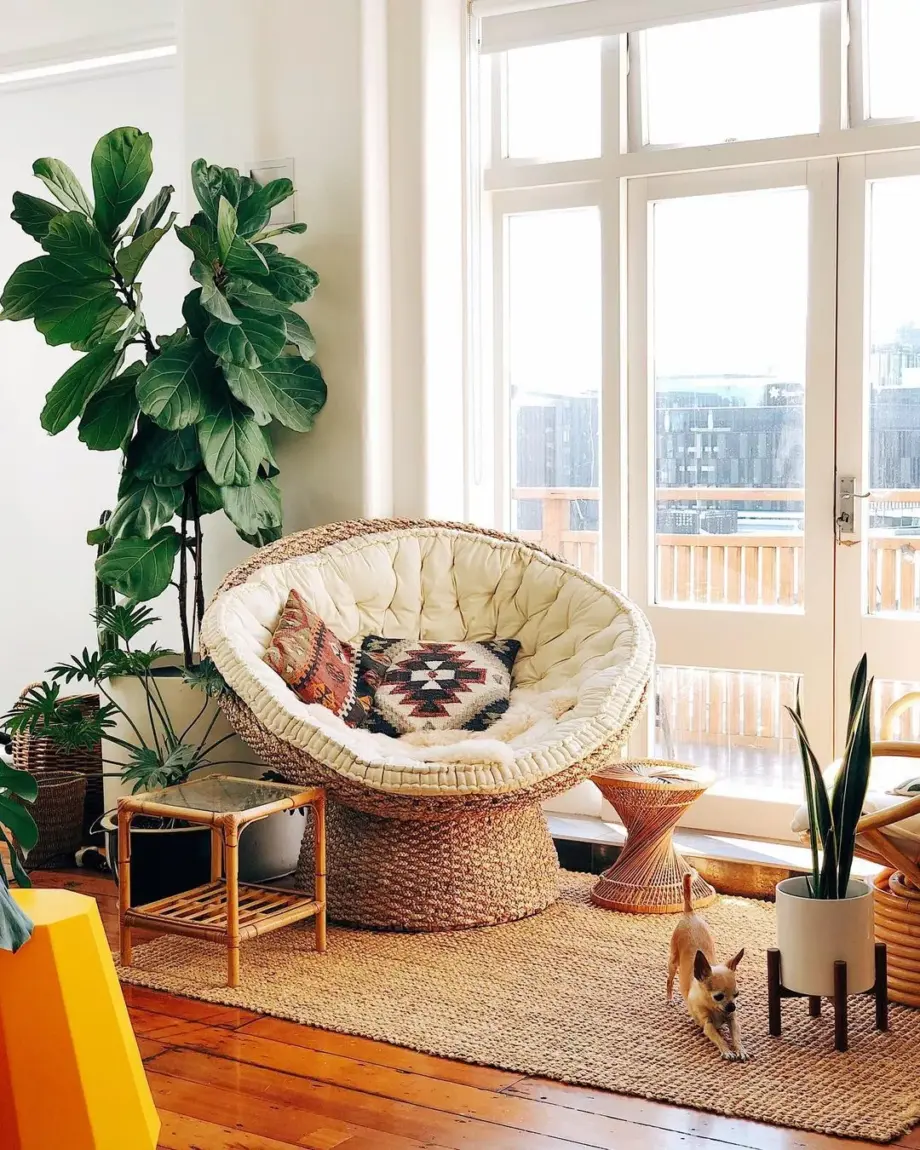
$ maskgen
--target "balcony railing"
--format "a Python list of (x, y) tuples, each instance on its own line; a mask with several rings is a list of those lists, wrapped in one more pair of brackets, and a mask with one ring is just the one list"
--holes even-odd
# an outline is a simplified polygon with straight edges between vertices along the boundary
[[(664, 603), (791, 609), (803, 606), (804, 540), (802, 531), (760, 533), (747, 531), (728, 534), (657, 533), (656, 601)], [(715, 745), (741, 744), (764, 749), (795, 746), (782, 705), (794, 699), (794, 676), (685, 668), (659, 669), (659, 718), (676, 742)], [(513, 488), (512, 499), (542, 504), (542, 529), (517, 532), (524, 538), (541, 543), (591, 575), (600, 574), (599, 532), (571, 528), (571, 502), (597, 500), (601, 497), (598, 488)], [(869, 539), (867, 611), (920, 613), (920, 536), (875, 534)], [(802, 502), (803, 489), (722, 488), (658, 488), (657, 501), (735, 501)], [(885, 707), (917, 684), (877, 680), (873, 709), (876, 729)], [(873, 503), (920, 504), (920, 490), (874, 492)], [(903, 715), (898, 737), (920, 739), (920, 710)]]

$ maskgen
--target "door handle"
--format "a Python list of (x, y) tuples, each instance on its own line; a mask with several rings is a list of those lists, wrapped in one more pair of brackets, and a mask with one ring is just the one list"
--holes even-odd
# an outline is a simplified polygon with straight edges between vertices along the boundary
[(855, 500), (869, 498), (869, 493), (856, 493), (856, 480), (854, 476), (838, 476), (837, 485), (836, 518), (837, 537), (839, 542), (844, 542), (842, 536), (854, 536), (856, 528)]

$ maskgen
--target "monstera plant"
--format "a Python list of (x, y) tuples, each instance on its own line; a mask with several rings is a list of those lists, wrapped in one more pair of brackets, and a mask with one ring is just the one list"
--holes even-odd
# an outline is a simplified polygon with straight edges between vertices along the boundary
[[(271, 209), (294, 194), (286, 178), (261, 185), (234, 169), (193, 162), (190, 177), (199, 208), (186, 227), (176, 226), (176, 212), (167, 214), (174, 188), (166, 186), (138, 208), (153, 173), (151, 136), (126, 126), (100, 138), (91, 156), (92, 199), (65, 162), (44, 157), (32, 167), (57, 202), (16, 191), (12, 218), (45, 250), (13, 271), (0, 297), (1, 319), (32, 320), (49, 345), (69, 345), (83, 354), (50, 389), (41, 416), (42, 427), (54, 436), (77, 420), (79, 438), (92, 451), (121, 451), (123, 462), (117, 503), (103, 526), (90, 530), (88, 540), (99, 547), (97, 579), (133, 601), (155, 599), (171, 584), (177, 588), (185, 662), (190, 667), (204, 605), (202, 574), (202, 517), (223, 511), (244, 540), (258, 546), (278, 538), (282, 530), (281, 502), (270, 430), (275, 423), (300, 433), (309, 430), (326, 399), (326, 386), (312, 357), (316, 348), (309, 326), (292, 307), (310, 299), (319, 281), (316, 272), (269, 241), (283, 233), (303, 233), (304, 223), (270, 227)], [(192, 254), (190, 272), (197, 285), (182, 302), (183, 326), (154, 338), (145, 319), (141, 275), (152, 250), (171, 231)]]

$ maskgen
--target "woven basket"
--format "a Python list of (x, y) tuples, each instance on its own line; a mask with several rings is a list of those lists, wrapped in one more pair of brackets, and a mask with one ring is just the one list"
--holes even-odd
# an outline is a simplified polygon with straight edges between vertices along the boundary
[(908, 1006), (920, 1007), (920, 890), (906, 881), (901, 873), (887, 869), (878, 874), (873, 883), (873, 894), (875, 906), (875, 940), (886, 944), (888, 955), (888, 977), (889, 999)]
[(74, 853), (82, 843), (84, 802), (88, 781), (83, 774), (73, 771), (46, 771), (37, 774), (38, 796), (29, 808), (38, 828), (38, 841), (26, 859), (25, 866), (28, 871), (58, 865), (72, 865)]
[[(12, 746), (13, 761), (16, 767), (38, 776), (47, 771), (77, 772), (86, 778), (85, 796), (81, 822), (81, 842), (89, 842), (91, 826), (104, 811), (102, 750), (99, 744), (91, 748), (65, 749), (48, 739), (26, 734), (13, 735)], [(97, 694), (74, 695), (61, 700), (76, 705), (85, 717), (90, 717), (98, 710), (100, 702)], [(22, 691), (21, 699), (35, 684), (31, 684)]]

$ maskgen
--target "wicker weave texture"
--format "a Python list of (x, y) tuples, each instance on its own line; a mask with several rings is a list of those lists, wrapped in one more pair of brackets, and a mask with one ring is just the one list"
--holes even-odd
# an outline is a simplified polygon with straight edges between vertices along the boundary
[(873, 885), (876, 941), (886, 943), (888, 955), (888, 983), (890, 1000), (910, 1006), (920, 1007), (920, 889), (907, 881), (901, 873), (887, 869), (876, 876)]
[[(36, 775), (49, 771), (77, 772), (86, 778), (84, 805), (81, 820), (81, 841), (88, 841), (90, 828), (104, 811), (102, 750), (100, 744), (87, 748), (64, 749), (48, 739), (17, 733), (12, 740), (12, 752), (15, 767)], [(91, 693), (66, 697), (60, 701), (76, 706), (84, 717), (91, 717), (99, 709), (99, 695)], [(22, 692), (23, 696), (34, 686), (39, 684), (29, 684)]]
[[(219, 700), (230, 724), (259, 755), (291, 783), (326, 786), (330, 800), (328, 812), (329, 906), (332, 918), (356, 924), (420, 931), (441, 930), (511, 921), (545, 909), (557, 896), (557, 858), (538, 803), (570, 788), (617, 758), (644, 706), (647, 691), (608, 739), (588, 756), (531, 785), (506, 792), (410, 795), (377, 789), (345, 775), (268, 730), (240, 698), (230, 693)], [(313, 553), (348, 539), (416, 528), (467, 532), (528, 547), (556, 562), (565, 562), (551, 553), (511, 535), (461, 523), (380, 519), (342, 522), (294, 534), (261, 549), (225, 577), (214, 597), (244, 582), (261, 568)]]
[(29, 808), (38, 828), (38, 841), (27, 857), (25, 864), (27, 871), (62, 864), (71, 865), (74, 853), (82, 843), (84, 802), (87, 783), (86, 777), (78, 772), (45, 770), (37, 774), (38, 796)]
[(616, 862), (600, 877), (591, 896), (594, 903), (607, 909), (637, 913), (675, 913), (683, 908), (683, 877), (686, 872), (693, 875), (692, 894), (694, 907), (707, 906), (715, 900), (716, 891), (688, 866), (673, 844), (673, 831), (682, 815), (713, 781), (712, 776), (687, 765), (657, 760), (637, 760), (615, 764), (592, 776), (592, 780), (616, 809), (627, 831), (626, 845)]
[[(542, 811), (534, 804), (466, 814), (444, 822), (396, 820), (376, 817), (332, 802), (327, 807), (328, 905), (332, 920), (367, 927), (429, 932), (498, 924), (523, 918), (547, 908), (558, 896), (558, 860)], [(296, 878), (299, 888), (310, 892), (313, 872), (312, 821), (309, 817)]]

